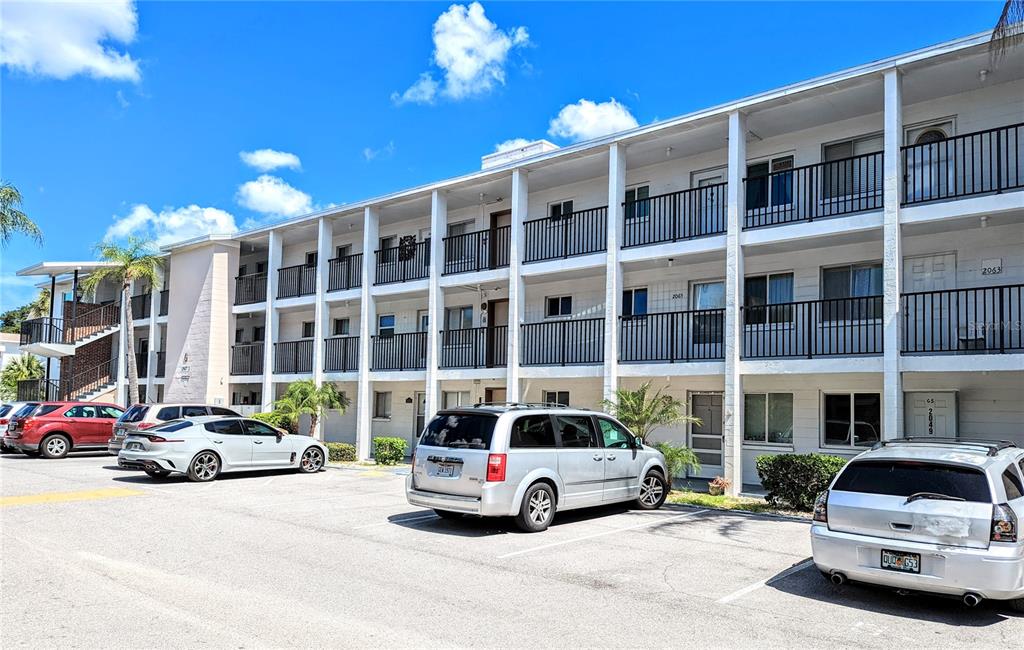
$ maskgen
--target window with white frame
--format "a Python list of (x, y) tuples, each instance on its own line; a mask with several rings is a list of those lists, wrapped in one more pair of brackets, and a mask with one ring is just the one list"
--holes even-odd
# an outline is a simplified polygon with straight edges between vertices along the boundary
[(350, 333), (350, 318), (335, 318), (333, 321), (333, 336), (348, 336)]
[(305, 266), (310, 267), (314, 267), (317, 265), (318, 255), (319, 254), (315, 251), (311, 252), (307, 252), (305, 256)]
[(383, 337), (392, 337), (395, 333), (395, 314), (383, 314), (378, 316), (378, 336)]
[(449, 409), (461, 406), (467, 406), (471, 404), (471, 396), (470, 391), (443, 391), (442, 396), (442, 409)]
[(390, 419), (392, 414), (392, 392), (380, 392), (374, 391), (374, 404), (373, 417), (380, 419)]
[(882, 317), (882, 266), (880, 262), (871, 262), (822, 268), (821, 277), (821, 297), (825, 301), (822, 307), (822, 321), (877, 319)]
[(449, 223), (447, 227), (447, 236), (451, 237), (461, 235), (470, 232), (474, 223), (472, 219), (454, 223)]
[(454, 330), (469, 329), (473, 327), (473, 310), (472, 306), (461, 306), (455, 307), (445, 308), (445, 328), (448, 330)]
[(626, 317), (635, 316), (642, 316), (648, 314), (648, 292), (647, 288), (632, 288), (623, 291), (622, 306), (622, 316)]
[(265, 328), (261, 326), (253, 326), (252, 341), (255, 342), (260, 342), (264, 341)]
[(857, 447), (869, 446), (881, 440), (882, 431), (881, 416), (881, 394), (873, 392), (827, 392), (822, 395), (822, 446)]
[(307, 321), (302, 323), (302, 338), (313, 338), (315, 334), (314, 323), (313, 321)]
[(625, 219), (632, 220), (646, 219), (650, 214), (650, 201), (646, 200), (650, 198), (649, 185), (640, 185), (625, 189)]
[(869, 193), (876, 194), (881, 191), (881, 180), (882, 176), (881, 161), (879, 157), (862, 157), (881, 152), (883, 148), (883, 134), (875, 134), (824, 145), (822, 152), (822, 159), (825, 164), (822, 170), (822, 191), (826, 199)]
[(336, 247), (336, 259), (341, 259), (349, 257), (351, 254), (351, 245), (348, 244), (344, 245), (340, 245)]
[(791, 445), (793, 435), (793, 395), (789, 393), (745, 393), (744, 398), (744, 441), (750, 443), (780, 444)]
[(543, 402), (549, 404), (559, 404), (568, 407), (570, 404), (570, 395), (569, 391), (543, 391)]
[[(749, 324), (780, 323), (791, 322), (793, 318), (792, 306), (784, 304), (793, 302), (793, 272), (773, 273), (746, 277), (744, 285), (744, 323)], [(775, 308), (770, 305), (781, 305)]]
[(564, 200), (551, 203), (548, 208), (549, 212), (549, 216), (553, 221), (568, 217), (573, 213), (573, 200)]
[(545, 299), (545, 318), (552, 318), (572, 316), (572, 296), (552, 296)]
[(791, 154), (747, 165), (746, 192), (746, 210), (755, 210), (788, 205), (792, 203), (794, 158)]

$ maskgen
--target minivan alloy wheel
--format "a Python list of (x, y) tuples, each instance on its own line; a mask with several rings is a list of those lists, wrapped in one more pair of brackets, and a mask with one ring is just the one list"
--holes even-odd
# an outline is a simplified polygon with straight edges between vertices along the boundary
[(640, 493), (640, 501), (647, 506), (655, 506), (660, 502), (664, 489), (662, 482), (658, 477), (648, 473), (641, 484)]
[(536, 524), (541, 524), (545, 522), (549, 516), (552, 504), (550, 496), (547, 491), (541, 490), (533, 494), (529, 503), (529, 516)]

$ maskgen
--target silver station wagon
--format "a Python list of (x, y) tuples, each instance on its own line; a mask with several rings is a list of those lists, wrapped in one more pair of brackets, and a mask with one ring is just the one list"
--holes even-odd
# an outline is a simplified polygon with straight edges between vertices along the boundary
[(900, 590), (938, 593), (958, 597), (968, 606), (977, 606), (984, 598), (1009, 601), (1013, 608), (1024, 612), (1024, 540), (1020, 537), (1019, 518), (1024, 512), (1024, 451), (1010, 442), (931, 438), (910, 438), (887, 441), (851, 460), (816, 502), (811, 530), (813, 559), (818, 568), (837, 586), (849, 580), (885, 586)]
[(614, 418), (601, 413), (558, 406), (513, 403), (497, 405), (487, 404), (442, 411), (425, 427), (413, 457), (412, 469), (406, 485), (408, 503), (434, 509), (440, 517), (452, 518), (467, 514), (491, 517), (514, 517), (519, 528), (530, 533), (545, 530), (559, 511), (613, 503), (634, 501), (640, 509), (657, 509), (663, 504), (669, 490), (665, 459), (659, 451), (645, 445)]

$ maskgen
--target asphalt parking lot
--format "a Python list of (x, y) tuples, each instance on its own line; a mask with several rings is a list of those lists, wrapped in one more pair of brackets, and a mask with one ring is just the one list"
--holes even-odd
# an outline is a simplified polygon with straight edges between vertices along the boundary
[(610, 508), (565, 514), (544, 534), (520, 534), (510, 521), (470, 519), (449, 522), (405, 503), (402, 477), (390, 471), (330, 468), (315, 475), (269, 472), (227, 476), (206, 485), (175, 478), (159, 481), (117, 468), (112, 456), (88, 455), (53, 461), (16, 456), (0, 456), (0, 512), (3, 606), (0, 615), (0, 645), (7, 647), (262, 647), (329, 646), (644, 647), (649, 646), (808, 647), (1018, 647), (1024, 631), (1024, 618), (990, 602), (970, 611), (957, 602), (853, 586), (833, 588), (811, 566), (806, 522), (670, 506), (652, 513)]

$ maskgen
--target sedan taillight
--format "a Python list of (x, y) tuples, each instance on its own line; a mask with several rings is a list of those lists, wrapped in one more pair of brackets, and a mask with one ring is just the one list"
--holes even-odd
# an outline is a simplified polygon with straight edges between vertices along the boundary
[(828, 521), (827, 507), (828, 493), (827, 489), (817, 496), (813, 509), (813, 521), (827, 523)]
[(151, 422), (142, 422), (137, 425), (137, 430), (144, 430), (155, 426), (160, 423), (155, 422), (149, 423)]
[(999, 542), (1016, 542), (1018, 539), (1017, 526), (1017, 518), (1011, 507), (1007, 504), (997, 504), (993, 506), (992, 523), (990, 541)]

